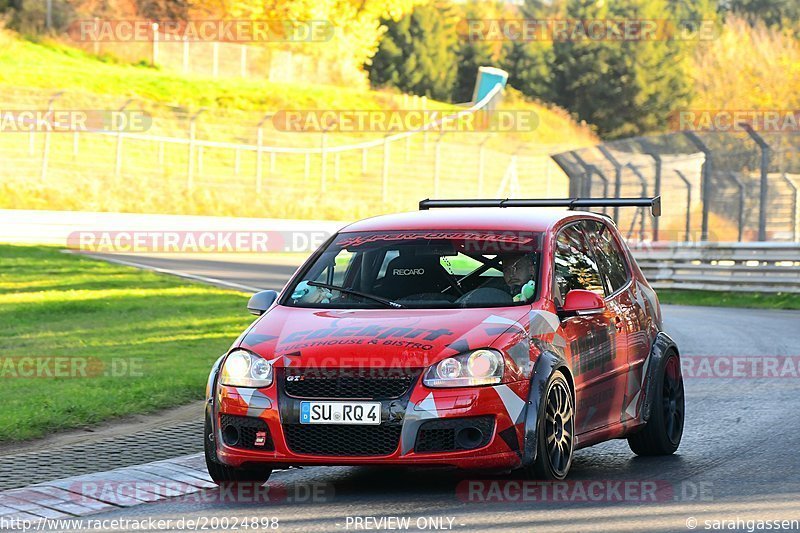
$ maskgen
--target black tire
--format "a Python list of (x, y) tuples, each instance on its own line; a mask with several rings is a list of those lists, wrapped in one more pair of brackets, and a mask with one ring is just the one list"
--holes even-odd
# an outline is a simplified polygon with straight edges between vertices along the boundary
[(531, 466), (527, 468), (525, 473), (527, 477), (545, 480), (563, 480), (568, 474), (574, 454), (575, 421), (574, 412), (574, 403), (572, 390), (564, 375), (560, 370), (556, 370), (551, 376), (547, 384), (546, 391), (540, 406), (538, 419), (536, 459)]
[(678, 449), (683, 432), (685, 412), (684, 391), (683, 381), (680, 370), (680, 362), (676, 353), (670, 352), (662, 361), (655, 378), (656, 382), (655, 396), (650, 417), (644, 428), (628, 437), (629, 446), (634, 453), (641, 456), (655, 456), (672, 454)]
[(237, 468), (226, 465), (218, 461), (216, 454), (216, 446), (210, 417), (206, 414), (204, 428), (204, 453), (208, 472), (213, 481), (218, 485), (242, 482), (249, 482), (263, 484), (268, 480), (272, 472), (272, 468), (268, 466), (262, 466), (242, 468)]

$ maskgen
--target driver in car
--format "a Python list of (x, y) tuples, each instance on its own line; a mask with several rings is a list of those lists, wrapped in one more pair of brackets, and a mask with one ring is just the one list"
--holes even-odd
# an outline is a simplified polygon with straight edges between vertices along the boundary
[(514, 302), (519, 302), (526, 301), (534, 295), (535, 291), (535, 270), (536, 264), (533, 258), (530, 254), (507, 254), (501, 256), (501, 260), (504, 280), (512, 297)]

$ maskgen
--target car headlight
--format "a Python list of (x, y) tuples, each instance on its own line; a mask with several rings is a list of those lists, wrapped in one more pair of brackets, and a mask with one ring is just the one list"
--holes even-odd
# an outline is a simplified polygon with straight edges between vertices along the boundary
[(222, 385), (241, 387), (253, 387), (257, 388), (269, 386), (273, 380), (273, 372), (272, 365), (267, 361), (261, 357), (245, 350), (240, 349), (236, 349), (228, 355), (222, 367), (220, 381)]
[(432, 366), (426, 372), (423, 382), (428, 387), (454, 387), (475, 386), (497, 384), (502, 381), (504, 367), (502, 354), (494, 350), (483, 349), (473, 351), (447, 358)]

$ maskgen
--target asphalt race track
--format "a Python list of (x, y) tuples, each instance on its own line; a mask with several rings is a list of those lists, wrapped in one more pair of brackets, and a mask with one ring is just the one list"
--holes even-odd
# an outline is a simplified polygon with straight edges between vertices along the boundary
[[(800, 377), (780, 365), (782, 377), (727, 377), (732, 359), (714, 359), (715, 356), (766, 358), (800, 355), (800, 312), (665, 306), (666, 329), (675, 339), (697, 376), (685, 374), (687, 421), (679, 453), (667, 458), (636, 458), (624, 441), (615, 441), (578, 451), (568, 481), (557, 494), (510, 476), (425, 469), (394, 469), (341, 467), (292, 469), (275, 473), (269, 483), (273, 501), (266, 503), (231, 503), (224, 494), (204, 500), (170, 501), (142, 505), (91, 516), (98, 518), (232, 520), (254, 517), (277, 518), (278, 531), (446, 530), (461, 531), (673, 531), (712, 530), (736, 531), (777, 530), (780, 520), (800, 520)], [(178, 259), (150, 259), (139, 256), (124, 259), (255, 287), (278, 288), (291, 272), (288, 266), (267, 267), (253, 263), (208, 264)], [(492, 484), (470, 485), (470, 480), (487, 480)], [(800, 356), (793, 359), (795, 373)]]

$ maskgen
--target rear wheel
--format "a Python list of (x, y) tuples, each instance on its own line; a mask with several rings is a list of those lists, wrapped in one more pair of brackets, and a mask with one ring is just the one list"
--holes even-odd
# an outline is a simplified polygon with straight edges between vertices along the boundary
[(684, 424), (685, 407), (684, 402), (684, 389), (679, 359), (676, 353), (671, 352), (664, 359), (656, 377), (657, 385), (650, 418), (642, 430), (628, 437), (629, 446), (635, 454), (645, 456), (670, 455), (678, 449), (681, 440)]
[(537, 436), (537, 450), (536, 459), (526, 473), (532, 478), (549, 480), (561, 480), (567, 476), (572, 461), (574, 450), (574, 437), (575, 433), (573, 395), (570, 387), (563, 373), (557, 369), (549, 379), (543, 401), (540, 407)]
[(215, 483), (219, 485), (231, 483), (242, 482), (265, 483), (269, 478), (272, 472), (272, 468), (267, 466), (244, 467), (240, 468), (232, 467), (219, 462), (216, 455), (216, 441), (210, 418), (207, 414), (205, 419), (204, 430), (204, 452), (207, 468), (210, 476)]

